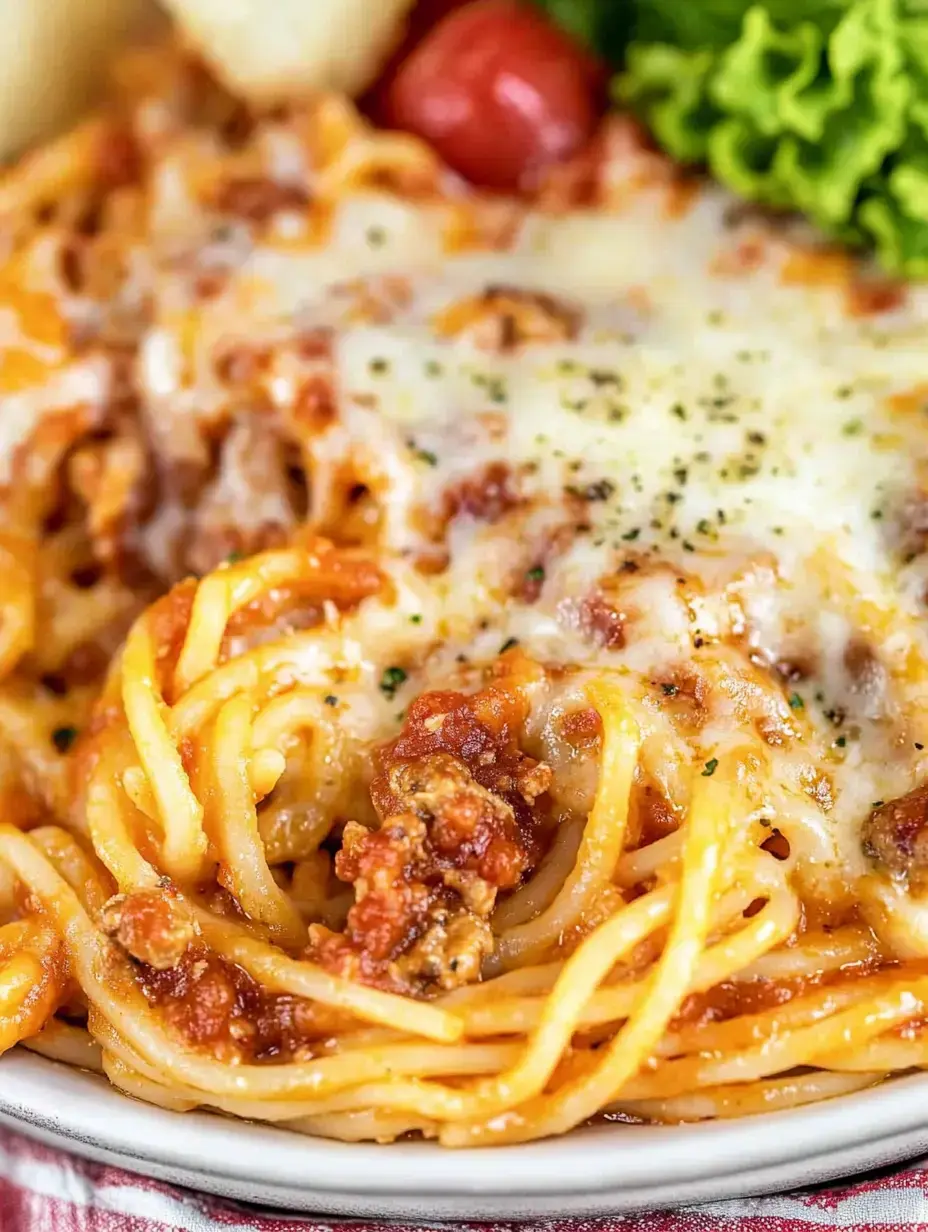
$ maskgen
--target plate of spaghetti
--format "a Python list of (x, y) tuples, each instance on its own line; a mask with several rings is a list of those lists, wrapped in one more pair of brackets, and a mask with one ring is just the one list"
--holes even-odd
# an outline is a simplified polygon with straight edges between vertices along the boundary
[[(193, 33), (162, 33), (117, 55), (105, 101), (71, 130), (20, 155), (0, 184), (0, 1114), (98, 1157), (216, 1191), (312, 1209), (447, 1216), (591, 1212), (746, 1192), (829, 1177), (928, 1146), (921, 1068), (928, 1064), (928, 418), (928, 295), (823, 242), (804, 222), (755, 209), (661, 155), (629, 115), (598, 112), (599, 70), (540, 13), (491, 0), (448, 13), (395, 58), (385, 88), (352, 77), (279, 92), (212, 61)], [(449, 52), (485, 40), (521, 55), (521, 79), (562, 104), (531, 139), (505, 116), (449, 134), (415, 111)], [(487, 101), (472, 68), (439, 74), (440, 93)]]

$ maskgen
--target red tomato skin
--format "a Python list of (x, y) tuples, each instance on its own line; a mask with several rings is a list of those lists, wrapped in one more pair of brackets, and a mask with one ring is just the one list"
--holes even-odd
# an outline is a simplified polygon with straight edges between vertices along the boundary
[(425, 138), (451, 167), (472, 182), (501, 192), (528, 188), (546, 166), (568, 159), (588, 141), (596, 126), (601, 105), (602, 73), (591, 57), (536, 10), (513, 0), (477, 0), (446, 15), (407, 56), (380, 93), (384, 121)]

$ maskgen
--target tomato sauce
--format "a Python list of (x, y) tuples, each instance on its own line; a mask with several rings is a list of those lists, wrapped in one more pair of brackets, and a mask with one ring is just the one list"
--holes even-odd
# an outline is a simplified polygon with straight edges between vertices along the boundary
[(479, 976), (481, 961), (494, 947), (488, 920), (499, 891), (513, 889), (532, 871), (543, 853), (548, 817), (546, 796), (552, 770), (523, 752), (517, 740), (527, 714), (527, 701), (518, 689), (502, 678), (472, 696), (452, 691), (430, 691), (413, 702), (400, 735), (377, 752), (371, 798), (382, 825), (373, 833), (354, 823), (347, 824), (334, 866), (339, 879), (354, 885), (355, 897), (343, 935), (315, 926), (311, 930), (310, 957), (341, 975), (398, 991), (424, 993), (435, 987), (450, 989)]
[(160, 970), (142, 963), (137, 966), (137, 981), (149, 1004), (161, 1010), (170, 1026), (192, 1045), (208, 1051), (218, 1059), (229, 1062), (278, 1061), (308, 1059), (338, 1024), (336, 1014), (304, 998), (269, 992), (238, 966), (227, 962), (201, 946), (193, 946), (175, 966)]

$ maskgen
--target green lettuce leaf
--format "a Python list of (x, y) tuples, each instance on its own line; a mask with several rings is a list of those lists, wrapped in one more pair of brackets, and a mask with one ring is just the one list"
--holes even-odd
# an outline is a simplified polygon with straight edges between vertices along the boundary
[(663, 44), (633, 46), (628, 51), (628, 74), (619, 81), (620, 99), (644, 110), (651, 128), (659, 142), (683, 162), (695, 163), (707, 160), (709, 136), (721, 116), (712, 103), (708, 90), (714, 59), (710, 51), (688, 53), (674, 46)]
[(764, 4), (745, 4), (730, 0), (638, 0), (639, 19), (627, 52), (625, 71), (617, 79), (616, 96), (644, 117), (660, 143), (679, 161), (706, 164), (717, 178), (748, 199), (803, 211), (829, 234), (871, 245), (889, 271), (920, 276), (928, 274), (928, 0), (769, 0)]

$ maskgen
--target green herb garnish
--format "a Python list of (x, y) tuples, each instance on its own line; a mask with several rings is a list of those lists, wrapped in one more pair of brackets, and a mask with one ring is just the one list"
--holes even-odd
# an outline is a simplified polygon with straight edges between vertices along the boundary
[(78, 735), (78, 728), (71, 726), (62, 726), (55, 729), (52, 734), (52, 740), (58, 752), (64, 754), (71, 748)]
[(398, 688), (404, 683), (407, 678), (407, 674), (405, 670), (397, 666), (389, 666), (383, 673), (380, 683), (380, 689), (388, 698), (392, 698), (395, 694)]

